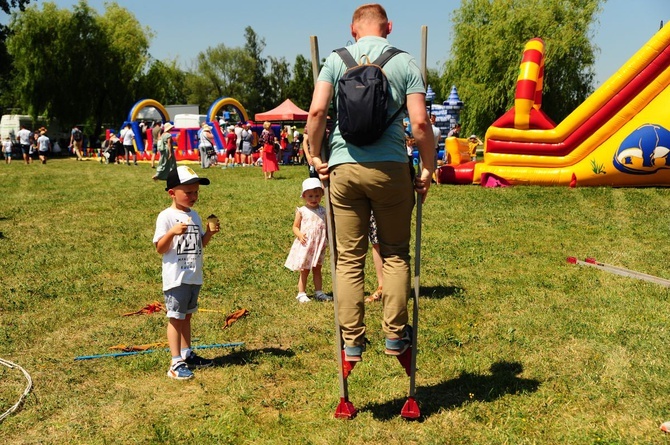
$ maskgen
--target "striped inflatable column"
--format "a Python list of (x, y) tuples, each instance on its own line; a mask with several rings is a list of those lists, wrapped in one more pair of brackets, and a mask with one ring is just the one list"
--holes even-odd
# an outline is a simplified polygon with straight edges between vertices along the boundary
[(541, 60), (538, 79), (536, 83), (536, 89), (533, 107), (534, 109), (540, 111), (542, 103), (543, 87), (543, 83), (545, 63), (544, 50)]
[(520, 72), (518, 78), (515, 99), (515, 110), (514, 125), (516, 129), (529, 129), (530, 117), (530, 113), (534, 105), (538, 86), (541, 93), (542, 85), (537, 81), (541, 79), (541, 66), (543, 62), (544, 50), (544, 42), (539, 38), (533, 38), (525, 45), (522, 61), (520, 65)]

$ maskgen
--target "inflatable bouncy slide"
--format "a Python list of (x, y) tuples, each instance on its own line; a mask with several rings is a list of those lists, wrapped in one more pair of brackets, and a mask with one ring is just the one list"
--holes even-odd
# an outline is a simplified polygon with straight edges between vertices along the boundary
[(557, 126), (541, 109), (544, 66), (544, 42), (538, 38), (530, 40), (525, 47), (516, 89), (514, 106), (488, 128), (485, 138), (483, 162), (466, 162), (442, 167), (437, 175), (439, 183), (465, 183), (486, 184), (590, 186), (670, 186), (670, 23), (666, 25), (620, 69)]
[[(153, 108), (158, 115), (161, 123), (165, 123), (171, 120), (166, 108), (158, 102), (152, 99), (141, 99), (130, 110), (127, 119), (123, 124), (122, 128), (129, 122), (135, 135), (134, 145), (140, 159), (151, 159), (152, 135), (150, 130), (146, 132), (148, 154), (145, 150), (145, 146), (139, 124), (148, 108)], [(183, 118), (180, 122), (189, 122), (189, 125), (178, 125), (177, 120), (172, 121), (175, 125), (170, 131), (175, 142), (175, 153), (177, 161), (188, 160), (195, 161), (199, 160), (198, 149), (198, 132), (200, 128), (199, 122), (193, 123), (191, 119)], [(217, 115), (226, 107), (233, 108), (241, 121), (248, 121), (247, 112), (240, 102), (230, 97), (222, 97), (217, 99), (212, 103), (204, 120), (212, 129), (215, 145), (218, 151), (219, 160), (223, 161), (223, 133), (218, 123)], [(190, 117), (198, 117), (198, 115), (176, 115)]]
[(245, 109), (240, 102), (235, 99), (228, 97), (221, 97), (214, 101), (207, 112), (207, 124), (212, 127), (212, 132), (215, 140), (215, 144), (218, 149), (222, 150), (224, 146), (224, 135), (218, 123), (217, 114), (225, 107), (231, 107), (235, 109), (240, 120), (245, 122), (249, 120), (247, 113)]
[[(139, 125), (140, 121), (140, 117), (146, 108), (153, 108), (159, 115), (162, 123), (169, 121), (169, 114), (162, 104), (152, 99), (141, 99), (132, 107), (128, 114), (127, 119), (122, 125), (123, 129), (129, 122), (135, 136), (133, 143), (138, 154), (144, 155), (145, 145), (142, 138), (142, 133)], [(149, 141), (149, 147), (151, 147), (151, 141)]]

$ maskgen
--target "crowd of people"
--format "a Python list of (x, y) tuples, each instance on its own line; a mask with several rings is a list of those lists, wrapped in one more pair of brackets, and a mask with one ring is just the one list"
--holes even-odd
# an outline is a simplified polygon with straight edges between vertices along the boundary
[[(34, 131), (27, 129), (25, 125), (21, 125), (20, 129), (16, 135), (16, 139), (20, 148), (22, 159), (27, 166), (34, 161), (38, 161), (42, 164), (46, 164), (49, 157), (52, 153), (61, 153), (60, 144), (51, 140), (47, 135), (48, 131), (44, 126)], [(11, 163), (14, 147), (11, 137), (7, 136), (2, 142), (2, 150), (6, 165)]]
[[(52, 155), (71, 155), (78, 161), (95, 158), (99, 163), (137, 165), (141, 153), (151, 156), (141, 158), (150, 160), (152, 168), (176, 169), (175, 159), (178, 134), (173, 134), (165, 144), (160, 144), (166, 125), (160, 121), (148, 122), (141, 122), (136, 127), (127, 122), (119, 132), (111, 129), (98, 138), (85, 134), (80, 124), (73, 126), (66, 138), (50, 139), (44, 126), (32, 132), (23, 125), (16, 135), (16, 143), (10, 137), (2, 142), (2, 151), (6, 164), (10, 163), (19, 146), (25, 164), (37, 161), (44, 163)], [(285, 126), (276, 134), (270, 123), (265, 121), (261, 131), (250, 121), (231, 124), (221, 121), (222, 144), (217, 144), (212, 127), (204, 122), (197, 134), (197, 150), (200, 167), (204, 169), (216, 166), (223, 168), (261, 166), (266, 179), (274, 179), (274, 173), (283, 165), (309, 164), (309, 156), (306, 152), (307, 137), (294, 126)], [(174, 162), (161, 163), (163, 156)], [(141, 149), (136, 146), (138, 139), (143, 141)], [(163, 179), (158, 171), (153, 179)], [(135, 133), (138, 127), (140, 133), (138, 138)], [(64, 145), (68, 150), (61, 150)], [(175, 127), (170, 123), (170, 129)]]

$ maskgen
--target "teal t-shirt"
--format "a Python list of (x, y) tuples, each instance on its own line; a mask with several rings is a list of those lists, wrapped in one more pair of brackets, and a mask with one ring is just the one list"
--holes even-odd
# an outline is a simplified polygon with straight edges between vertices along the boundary
[[(402, 111), (382, 136), (372, 144), (362, 148), (346, 142), (341, 136), (338, 125), (334, 128), (329, 141), (331, 152), (328, 161), (329, 167), (345, 163), (361, 163), (386, 161), (407, 163), (407, 154), (405, 144), (405, 134), (402, 122), (407, 113)], [(419, 93), (425, 93), (425, 87), (420, 70), (413, 57), (406, 53), (401, 53), (389, 60), (383, 68), (390, 84), (392, 100), (388, 106), (389, 118), (402, 106), (408, 94)], [(353, 45), (347, 47), (354, 59), (360, 62), (365, 55), (371, 62), (378, 58), (383, 52), (392, 47), (386, 38), (370, 36), (361, 38)], [(321, 70), (318, 80), (330, 83), (334, 86), (334, 97), (337, 97), (338, 81), (347, 69), (340, 56), (333, 52), (329, 56)]]

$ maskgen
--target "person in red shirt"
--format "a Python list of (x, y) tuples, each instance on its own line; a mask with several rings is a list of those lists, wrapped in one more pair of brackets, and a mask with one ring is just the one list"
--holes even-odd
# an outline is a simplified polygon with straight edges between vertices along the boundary
[(227, 132), (225, 136), (224, 147), (226, 152), (224, 164), (223, 168), (227, 168), (230, 162), (233, 167), (235, 164), (235, 156), (237, 145), (237, 136), (234, 130), (235, 128), (234, 126), (230, 126), (227, 128)]

